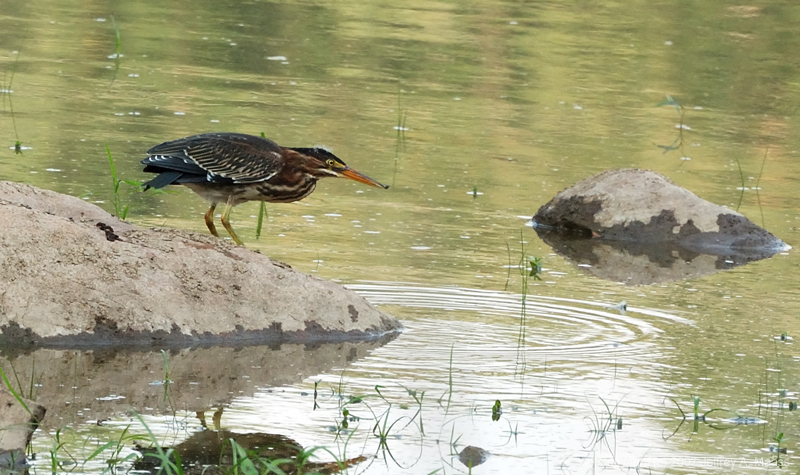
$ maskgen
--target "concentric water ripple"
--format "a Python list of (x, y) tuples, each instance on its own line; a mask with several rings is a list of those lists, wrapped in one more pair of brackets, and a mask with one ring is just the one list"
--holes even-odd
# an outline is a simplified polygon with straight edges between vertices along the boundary
[[(625, 311), (610, 304), (572, 299), (529, 295), (525, 297), (524, 316), (522, 295), (510, 292), (458, 287), (426, 287), (394, 282), (370, 282), (347, 285), (376, 305), (395, 306), (414, 309), (415, 318), (405, 322), (410, 331), (428, 333), (437, 341), (429, 341), (430, 347), (441, 348), (443, 331), (454, 339), (473, 343), (478, 350), (493, 341), (507, 348), (509, 340), (520, 342), (528, 356), (542, 355), (552, 359), (594, 360), (609, 356), (618, 362), (620, 358), (641, 356), (652, 350), (650, 342), (653, 336), (663, 332), (662, 326), (677, 324), (693, 324), (690, 320), (657, 310), (628, 307)], [(415, 334), (413, 339), (427, 347), (424, 335)], [(655, 364), (655, 358), (649, 358), (642, 363)], [(453, 313), (445, 322), (441, 321), (448, 313)]]

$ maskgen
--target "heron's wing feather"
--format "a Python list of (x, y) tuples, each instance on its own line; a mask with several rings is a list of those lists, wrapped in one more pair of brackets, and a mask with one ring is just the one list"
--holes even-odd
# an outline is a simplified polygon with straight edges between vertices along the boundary
[(282, 148), (268, 139), (250, 135), (227, 133), (213, 133), (192, 136), (160, 144), (147, 151), (149, 156), (142, 164), (183, 172), (187, 174), (204, 175), (209, 182), (252, 183), (268, 180), (283, 168)]

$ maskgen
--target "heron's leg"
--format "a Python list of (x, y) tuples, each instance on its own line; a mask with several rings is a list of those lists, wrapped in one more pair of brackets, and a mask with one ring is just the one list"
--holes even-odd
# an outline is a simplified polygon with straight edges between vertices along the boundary
[(219, 431), (221, 427), (221, 419), (223, 412), (223, 407), (218, 408), (213, 414), (212, 418), (214, 427), (214, 430)]
[(204, 411), (196, 411), (196, 416), (199, 420), (201, 424), (201, 426), (205, 429), (207, 429), (207, 424), (205, 419), (205, 415)]
[[(219, 431), (221, 426), (221, 419), (223, 412), (224, 407), (219, 407), (213, 414), (212, 419), (214, 430)], [(201, 425), (204, 429), (208, 429), (207, 424), (205, 418), (205, 411), (196, 411), (196, 416), (200, 421)]]
[(234, 196), (230, 195), (227, 200), (225, 208), (222, 214), (221, 221), (223, 225), (230, 235), (236, 244), (240, 246), (244, 246), (243, 242), (239, 238), (234, 231), (230, 224), (229, 219), (230, 213), (233, 208)]
[(216, 228), (213, 221), (215, 208), (216, 208), (216, 203), (212, 203), (209, 209), (205, 215), (205, 221), (210, 232), (213, 236), (219, 237), (218, 232), (217, 234)]

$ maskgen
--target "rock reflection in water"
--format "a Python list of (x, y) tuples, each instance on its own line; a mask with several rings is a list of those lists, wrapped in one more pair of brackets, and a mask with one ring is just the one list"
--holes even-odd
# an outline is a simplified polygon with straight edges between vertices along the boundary
[(489, 456), (489, 452), (479, 447), (471, 446), (466, 446), (459, 454), (459, 461), (467, 467), (470, 468), (483, 464)]
[(47, 408), (49, 416), (43, 421), (44, 426), (58, 428), (73, 422), (98, 421), (126, 412), (131, 408), (140, 412), (169, 413), (174, 406), (194, 412), (227, 405), (233, 397), (250, 396), (259, 388), (295, 384), (310, 376), (345, 367), (393, 339), (391, 335), (378, 340), (363, 342), (345, 342), (307, 345), (301, 344), (285, 344), (265, 346), (192, 348), (144, 351), (133, 349), (103, 348), (88, 350), (41, 349), (11, 353), (7, 350), (0, 354), (0, 365), (8, 375), (16, 375), (22, 388), (34, 388), (32, 398)]
[(689, 279), (708, 275), (770, 257), (774, 255), (774, 251), (747, 249), (737, 250), (727, 249), (725, 253), (712, 254), (693, 249), (676, 242), (646, 243), (576, 238), (570, 235), (566, 236), (540, 228), (535, 228), (539, 237), (557, 253), (570, 260), (584, 271), (601, 279), (633, 285), (643, 285)]

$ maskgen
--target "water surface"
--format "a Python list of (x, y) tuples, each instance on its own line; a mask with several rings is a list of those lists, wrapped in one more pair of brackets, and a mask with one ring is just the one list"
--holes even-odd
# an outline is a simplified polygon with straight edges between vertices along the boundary
[[(0, 177), (78, 196), (113, 211), (106, 144), (123, 179), (145, 180), (138, 163), (147, 147), (201, 131), (233, 131), (264, 135), (285, 146), (326, 145), (351, 166), (393, 187), (385, 191), (342, 180), (323, 180), (313, 195), (300, 203), (271, 206), (261, 239), (254, 239), (258, 204), (242, 204), (233, 214), (234, 225), (247, 245), (299, 269), (349, 286), (403, 321), (408, 330), (397, 339), (358, 358), (291, 381), (266, 384), (203, 406), (224, 405), (223, 428), (285, 434), (307, 447), (322, 445), (337, 453), (377, 455), (352, 473), (464, 473), (453, 453), (470, 444), (493, 454), (472, 473), (636, 473), (719, 473), (735, 462), (749, 471), (796, 471), (800, 423), (788, 404), (797, 401), (800, 288), (796, 251), (695, 280), (634, 288), (600, 280), (554, 254), (523, 222), (561, 189), (596, 172), (623, 166), (656, 170), (709, 201), (734, 208), (796, 248), (800, 244), (798, 96), (800, 11), (790, 4), (733, 5), (728, 2), (681, 3), (457, 2), (238, 2), (79, 4), (10, 0), (0, 20), (3, 109), (0, 113)], [(142, 226), (171, 226), (205, 233), (205, 203), (186, 189), (159, 195), (122, 187), (129, 220)], [(139, 422), (120, 409), (99, 427), (91, 415), (66, 421), (49, 412), (47, 432), (37, 432), (34, 447), (46, 454), (59, 427), (76, 429), (75, 453), (88, 440), (114, 439), (125, 428), (145, 434)], [(178, 442), (200, 427), (194, 408), (153, 404), (137, 407), (157, 436)], [(361, 419), (350, 423), (353, 437), (336, 428), (348, 397), (365, 395), (369, 404), (345, 406)], [(523, 279), (518, 264), (529, 256), (544, 257), (542, 280)], [(697, 395), (701, 412), (719, 408), (705, 424), (681, 423), (681, 410), (690, 411)], [(372, 435), (374, 419), (387, 411), (392, 430), (383, 449)], [(738, 425), (724, 420), (741, 416), (761, 419), (764, 424)], [(782, 432), (786, 455), (768, 451)], [(500, 399), (504, 414), (493, 423), (491, 408)], [(88, 464), (78, 471), (100, 472), (104, 463)], [(317, 382), (319, 408), (313, 411), (313, 383)], [(629, 308), (624, 314), (612, 307), (624, 300)], [(683, 108), (659, 104), (673, 97)]]

